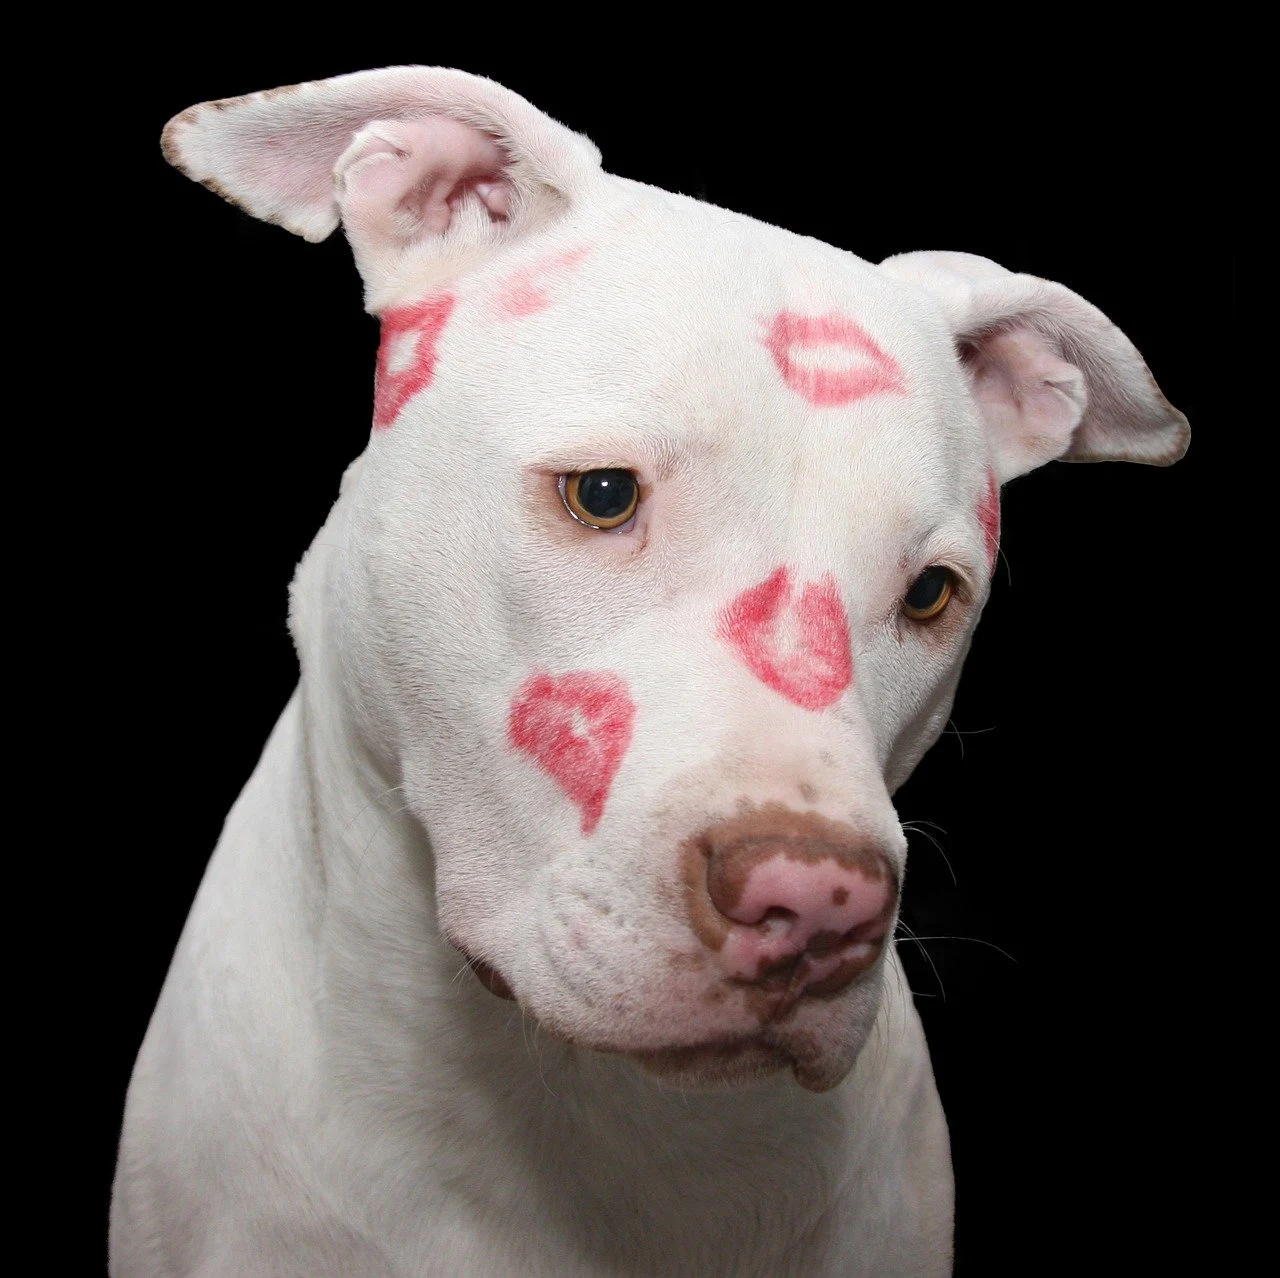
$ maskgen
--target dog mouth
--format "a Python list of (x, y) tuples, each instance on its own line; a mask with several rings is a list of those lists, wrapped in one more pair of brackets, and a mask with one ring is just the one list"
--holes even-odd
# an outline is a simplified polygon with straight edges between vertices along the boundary
[(509, 983), (495, 967), (483, 961), (472, 957), (459, 947), (473, 975), (491, 993), (504, 1000), (516, 1001), (516, 997)]
[[(740, 1035), (654, 1047), (635, 1047), (585, 1038), (578, 1032), (569, 1031), (540, 1016), (538, 1022), (549, 1037), (569, 1047), (624, 1059), (663, 1084), (693, 1091), (713, 1091), (752, 1085), (789, 1069), (800, 1086), (815, 1093), (828, 1090), (842, 1079), (847, 1069), (833, 1069), (830, 1057), (813, 1038), (789, 1024), (804, 985), (793, 971), (778, 971), (753, 992), (761, 1002), (753, 1010), (759, 1018), (759, 1028)], [(511, 985), (494, 965), (474, 957), (455, 942), (474, 978), (497, 998), (520, 1003)], [(842, 980), (834, 990), (811, 989), (824, 1002), (844, 986)]]
[[(544, 1033), (567, 1046), (627, 1060), (652, 1078), (666, 1085), (692, 1091), (714, 1091), (749, 1086), (789, 1069), (801, 1087), (814, 1092), (826, 1091), (840, 1079), (817, 1065), (820, 1058), (809, 1041), (767, 1025), (757, 1033), (725, 1039), (652, 1048), (635, 1048), (587, 1040), (540, 1020)], [(499, 998), (518, 1002), (510, 984), (494, 966), (468, 957), (468, 966), (480, 985)]]

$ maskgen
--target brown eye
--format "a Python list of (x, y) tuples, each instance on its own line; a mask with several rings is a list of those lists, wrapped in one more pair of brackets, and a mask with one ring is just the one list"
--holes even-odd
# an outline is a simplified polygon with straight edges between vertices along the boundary
[(936, 565), (928, 568), (918, 576), (905, 596), (904, 611), (909, 618), (916, 621), (927, 621), (937, 616), (945, 609), (953, 594), (954, 588), (954, 577), (950, 569)]
[(560, 492), (566, 508), (574, 519), (593, 528), (608, 530), (619, 528), (633, 518), (639, 503), (639, 488), (635, 473), (624, 469), (598, 469), (561, 476), (559, 483)]

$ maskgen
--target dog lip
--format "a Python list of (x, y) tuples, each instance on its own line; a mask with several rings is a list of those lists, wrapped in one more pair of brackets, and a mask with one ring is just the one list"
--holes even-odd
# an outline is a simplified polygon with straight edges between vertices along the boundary
[(449, 937), (450, 944), (461, 953), (473, 975), (489, 992), (502, 999), (514, 1001), (516, 997), (510, 985), (495, 966), (473, 957), (466, 948)]
[(493, 994), (502, 999), (514, 1001), (515, 995), (509, 984), (499, 971), (491, 965), (479, 960), (469, 960), (469, 965), (476, 978)]

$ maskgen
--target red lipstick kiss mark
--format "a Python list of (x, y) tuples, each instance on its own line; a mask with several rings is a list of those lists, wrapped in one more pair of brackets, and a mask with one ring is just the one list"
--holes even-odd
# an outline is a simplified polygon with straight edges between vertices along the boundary
[[(810, 317), (783, 310), (773, 319), (763, 340), (786, 384), (814, 405), (839, 406), (872, 394), (905, 393), (905, 383), (899, 365), (851, 318), (835, 313)], [(796, 356), (800, 351), (834, 347), (851, 353), (856, 359), (840, 368), (825, 368), (799, 362)]]
[(541, 672), (533, 675), (516, 694), (509, 716), (508, 733), (512, 746), (530, 755), (582, 812), (581, 829), (584, 836), (592, 832), (601, 818), (609, 789), (631, 741), (635, 707), (623, 678), (611, 672), (572, 672), (556, 677)]
[(548, 277), (569, 272), (577, 268), (590, 252), (590, 248), (583, 247), (547, 257), (534, 265), (515, 271), (509, 278), (498, 296), (498, 309), (505, 318), (522, 318), (545, 310), (551, 306), (553, 301), (543, 286)]
[(432, 382), (437, 360), (437, 343), (455, 304), (454, 296), (446, 295), (408, 306), (387, 311), (382, 317), (381, 336), (377, 359), (373, 429), (382, 430), (391, 426), (407, 402)]
[(848, 624), (835, 581), (830, 574), (805, 585), (794, 603), (789, 571), (784, 565), (759, 584), (747, 589), (721, 611), (717, 634), (734, 648), (750, 670), (767, 685), (804, 709), (818, 710), (833, 704), (852, 681), (852, 662)]
[(1000, 526), (1001, 522), (998, 485), (993, 471), (989, 470), (987, 477), (987, 492), (978, 506), (977, 516), (983, 532), (989, 571), (993, 571), (1000, 538)]

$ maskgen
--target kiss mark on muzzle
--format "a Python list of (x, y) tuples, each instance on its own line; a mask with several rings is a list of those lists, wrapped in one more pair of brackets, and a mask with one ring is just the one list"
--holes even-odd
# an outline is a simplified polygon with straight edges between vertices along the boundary
[(392, 425), (408, 401), (431, 384), (436, 367), (438, 342), (457, 300), (451, 295), (443, 295), (404, 307), (391, 309), (383, 313), (375, 383), (373, 430), (385, 430)]
[(508, 719), (508, 736), (514, 748), (529, 755), (581, 811), (581, 832), (588, 836), (600, 821), (609, 790), (631, 741), (635, 708), (624, 680), (616, 673), (579, 671), (555, 676), (540, 671), (531, 677), (515, 695)]
[[(836, 313), (810, 317), (783, 310), (769, 322), (763, 341), (786, 385), (816, 406), (842, 406), (869, 395), (906, 393), (901, 367), (852, 318)], [(836, 350), (838, 363), (823, 367), (815, 353), (824, 348)], [(801, 352), (815, 352), (802, 360)]]
[(834, 578), (829, 573), (814, 582), (806, 583), (795, 601), (789, 571), (784, 565), (762, 582), (744, 591), (720, 612), (717, 634), (734, 649), (747, 667), (764, 683), (800, 707), (816, 711), (835, 703), (852, 681), (853, 668), (847, 619)]

